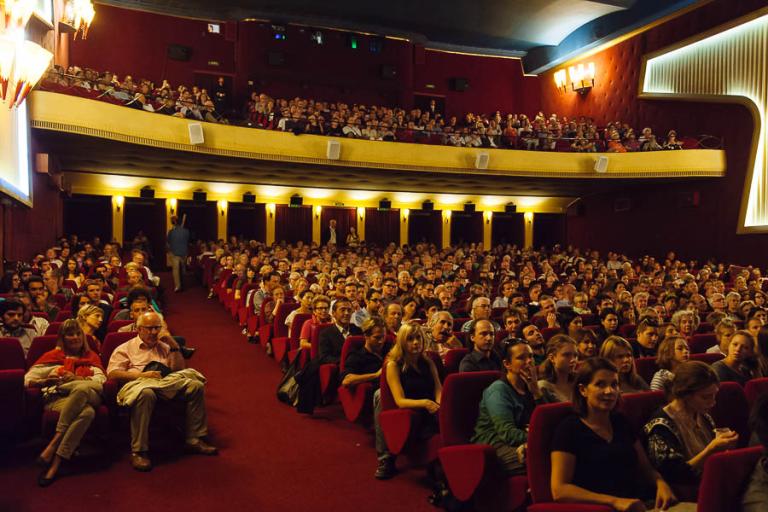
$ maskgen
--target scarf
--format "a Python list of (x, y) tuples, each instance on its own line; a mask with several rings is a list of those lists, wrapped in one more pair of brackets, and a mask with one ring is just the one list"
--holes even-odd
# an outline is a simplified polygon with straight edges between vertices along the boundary
[(87, 350), (86, 354), (81, 358), (66, 357), (63, 350), (58, 347), (43, 354), (35, 363), (35, 365), (41, 364), (62, 365), (57, 371), (60, 375), (66, 372), (70, 372), (79, 377), (90, 377), (94, 375), (93, 371), (90, 367), (95, 366), (103, 370), (101, 362), (97, 354), (90, 350)]

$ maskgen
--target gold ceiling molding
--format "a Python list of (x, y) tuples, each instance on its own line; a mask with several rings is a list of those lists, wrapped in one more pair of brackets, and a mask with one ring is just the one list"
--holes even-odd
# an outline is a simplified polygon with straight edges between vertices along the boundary
[(768, 135), (765, 124), (765, 113), (768, 108), (768, 89), (765, 84), (768, 73), (768, 8), (763, 8), (745, 16), (643, 57), (639, 97), (646, 99), (678, 100), (741, 104), (747, 107), (752, 114), (754, 125), (750, 155), (742, 195), (737, 228), (738, 233), (768, 232)]
[[(190, 145), (187, 120), (139, 111), (88, 99), (37, 90), (31, 97), (31, 125), (38, 129), (69, 133), (151, 147), (236, 158), (308, 164), (329, 167), (359, 168), (506, 177), (569, 178), (595, 179), (721, 177), (725, 171), (725, 152), (717, 150), (700, 150), (607, 154), (609, 165), (606, 173), (595, 173), (594, 168), (598, 154), (467, 148), (390, 142), (338, 139), (341, 144), (341, 159), (333, 160), (326, 159), (328, 137), (308, 135), (297, 136), (282, 132), (207, 123), (203, 124), (205, 144)], [(474, 167), (478, 153), (487, 153), (489, 158), (488, 170), (479, 170)]]

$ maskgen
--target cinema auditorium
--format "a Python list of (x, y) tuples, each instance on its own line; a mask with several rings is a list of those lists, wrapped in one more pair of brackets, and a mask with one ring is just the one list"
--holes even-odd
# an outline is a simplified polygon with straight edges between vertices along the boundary
[(354, 2), (339, 0), (0, 0), (0, 512), (257, 511), (643, 512), (763, 512), (768, 510), (768, 274), (768, 19), (766, 0), (477, 0)]

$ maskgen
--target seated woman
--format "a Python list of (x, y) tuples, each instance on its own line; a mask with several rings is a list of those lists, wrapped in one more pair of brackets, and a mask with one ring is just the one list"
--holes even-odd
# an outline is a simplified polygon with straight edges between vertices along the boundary
[(675, 376), (674, 371), (677, 366), (689, 360), (690, 352), (686, 339), (680, 336), (666, 338), (659, 348), (656, 360), (656, 364), (659, 369), (654, 375), (649, 388), (653, 391), (666, 391), (673, 380)]
[(79, 309), (76, 320), (85, 334), (88, 343), (95, 351), (100, 352), (100, 347), (101, 341), (97, 338), (96, 334), (100, 327), (103, 321), (103, 310), (97, 306), (89, 305), (85, 305)]
[(70, 258), (63, 264), (64, 268), (64, 281), (71, 281), (75, 283), (78, 289), (82, 286), (85, 280), (85, 277), (79, 268), (78, 263), (74, 258)]
[(550, 402), (565, 402), (572, 401), (573, 379), (578, 363), (578, 354), (575, 340), (567, 335), (558, 334), (551, 338), (547, 344), (547, 359), (543, 364), (543, 377), (539, 382), (539, 388), (547, 395)]
[(651, 508), (669, 509), (677, 500), (672, 490), (660, 474), (654, 469), (628, 421), (614, 411), (619, 395), (619, 376), (616, 367), (609, 361), (603, 358), (591, 358), (584, 362), (577, 373), (574, 383), (574, 408), (576, 413), (565, 418), (556, 429), (552, 442), (551, 465), (551, 491), (555, 502), (588, 503), (607, 505), (619, 511), (646, 511), (644, 502), (649, 502)]
[(680, 335), (689, 339), (695, 333), (700, 323), (699, 317), (694, 311), (686, 310), (678, 310), (672, 315), (671, 322), (677, 329)]
[[(424, 352), (425, 339), (423, 327), (415, 323), (406, 323), (401, 326), (397, 333), (396, 340), (387, 357), (384, 367), (387, 383), (393, 399), (398, 408), (413, 409), (418, 413), (412, 431), (418, 440), (426, 440), (438, 433), (437, 413), (440, 407), (442, 387), (435, 364)], [(386, 451), (379, 454), (379, 469), (377, 469), (377, 479), (380, 472), (390, 475), (395, 473), (395, 457)], [(380, 430), (377, 414), (376, 428)]]
[(296, 294), (299, 301), (299, 307), (290, 312), (286, 317), (285, 324), (288, 328), (288, 335), (290, 338), (291, 334), (292, 324), (294, 319), (297, 314), (312, 314), (312, 303), (315, 296), (314, 292), (308, 289), (304, 289)]
[(728, 352), (725, 358), (714, 363), (711, 367), (716, 373), (721, 382), (732, 381), (744, 386), (747, 381), (755, 377), (755, 369), (756, 363), (754, 354), (755, 340), (749, 332), (744, 330), (739, 330), (734, 333), (728, 347)]
[(619, 319), (618, 314), (614, 308), (610, 307), (605, 307), (600, 312), (599, 316), (600, 324), (597, 329), (594, 330), (597, 340), (597, 346), (601, 347), (604, 341), (611, 336), (616, 335), (619, 324)]
[(736, 327), (732, 320), (728, 318), (725, 318), (718, 323), (715, 327), (714, 333), (717, 341), (718, 342), (707, 350), (706, 353), (718, 353), (726, 357), (731, 338), (736, 331)]
[(417, 311), (419, 307), (419, 302), (415, 296), (408, 295), (402, 298), (400, 302), (402, 309), (402, 317), (401, 322), (404, 323), (417, 318)]
[(525, 453), (527, 445), (527, 426), (534, 408), (537, 404), (545, 403), (546, 399), (539, 388), (536, 367), (534, 363), (532, 350), (528, 343), (519, 338), (510, 338), (505, 341), (503, 364), (506, 371), (500, 378), (485, 389), (480, 403), (479, 414), (471, 442), (481, 444), (487, 444), (494, 447), (500, 463), (508, 475), (524, 475), (526, 471), (525, 460)]
[(102, 385), (106, 379), (98, 355), (89, 349), (84, 333), (76, 320), (70, 319), (63, 322), (58, 334), (56, 348), (42, 355), (28, 371), (25, 376), (25, 387), (41, 387), (46, 409), (60, 412), (54, 436), (36, 461), (46, 469), (38, 476), (38, 484), (42, 487), (48, 486), (55, 480), (60, 467), (65, 461), (69, 461), (95, 416), (95, 409), (101, 402)]
[(638, 375), (635, 367), (631, 344), (623, 338), (618, 336), (611, 336), (604, 342), (599, 354), (601, 358), (606, 358), (617, 367), (619, 375), (620, 389), (621, 393), (635, 393), (649, 390), (648, 384)]
[(271, 297), (266, 299), (263, 308), (265, 320), (267, 324), (271, 324), (276, 316), (280, 306), (286, 302), (285, 297), (285, 290), (280, 286), (276, 286), (271, 293)]
[(696, 501), (703, 466), (707, 458), (718, 451), (735, 448), (739, 437), (737, 433), (728, 429), (716, 429), (714, 421), (708, 413), (714, 407), (720, 381), (710, 366), (700, 361), (689, 361), (680, 364), (676, 369), (669, 393), (672, 402), (656, 412), (643, 429), (647, 439), (648, 455), (652, 464), (672, 487), (676, 495), (685, 501)]
[(578, 361), (581, 362), (597, 355), (597, 343), (596, 336), (592, 330), (588, 329), (580, 329), (576, 334), (574, 338), (577, 344), (577, 349)]

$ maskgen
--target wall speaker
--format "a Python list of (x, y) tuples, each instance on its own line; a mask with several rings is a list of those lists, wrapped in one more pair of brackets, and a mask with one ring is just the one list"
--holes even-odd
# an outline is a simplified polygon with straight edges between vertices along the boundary
[(298, 195), (295, 195), (290, 197), (290, 207), (301, 207), (303, 204), (303, 197)]
[(329, 140), (327, 143), (327, 159), (332, 160), (338, 160), (340, 157), (341, 145), (339, 141), (333, 140)]
[(203, 191), (197, 191), (193, 192), (193, 201), (198, 202), (205, 202), (207, 199), (207, 193)]
[(427, 211), (433, 211), (434, 209), (434, 204), (432, 201), (428, 200), (422, 203), (422, 210)]
[(476, 209), (476, 205), (472, 202), (468, 202), (464, 204), (464, 212), (467, 213), (474, 213)]
[(450, 86), (451, 90), (455, 91), (462, 92), (466, 91), (469, 87), (469, 82), (467, 78), (459, 77), (454, 77), (450, 79)]
[(476, 155), (475, 165), (476, 169), (484, 170), (488, 168), (489, 160), (489, 154), (486, 152), (481, 152)]
[(150, 199), (155, 197), (155, 190), (148, 186), (144, 186), (140, 191), (140, 197), (142, 198), (146, 198)]
[(516, 205), (512, 203), (509, 203), (505, 205), (505, 213), (516, 213), (517, 209), (517, 207)]
[(609, 160), (607, 156), (601, 156), (595, 161), (594, 171), (598, 173), (606, 173), (608, 169)]
[(201, 123), (189, 123), (188, 126), (190, 145), (199, 145), (204, 143), (204, 138), (203, 127)]
[(387, 211), (391, 209), (391, 201), (387, 199), (384, 199), (379, 202), (379, 210), (382, 211)]
[(397, 71), (395, 66), (384, 64), (380, 68), (380, 75), (382, 79), (387, 80), (393, 80), (397, 78)]
[(167, 48), (167, 57), (172, 60), (181, 61), (189, 61), (191, 57), (192, 52), (192, 48), (182, 45), (174, 44), (170, 44)]
[(285, 53), (278, 51), (268, 51), (268, 64), (275, 67), (284, 66), (286, 62)]
[(251, 203), (251, 204), (255, 203), (255, 196), (254, 194), (250, 192), (246, 192), (242, 197), (242, 202), (245, 203)]

